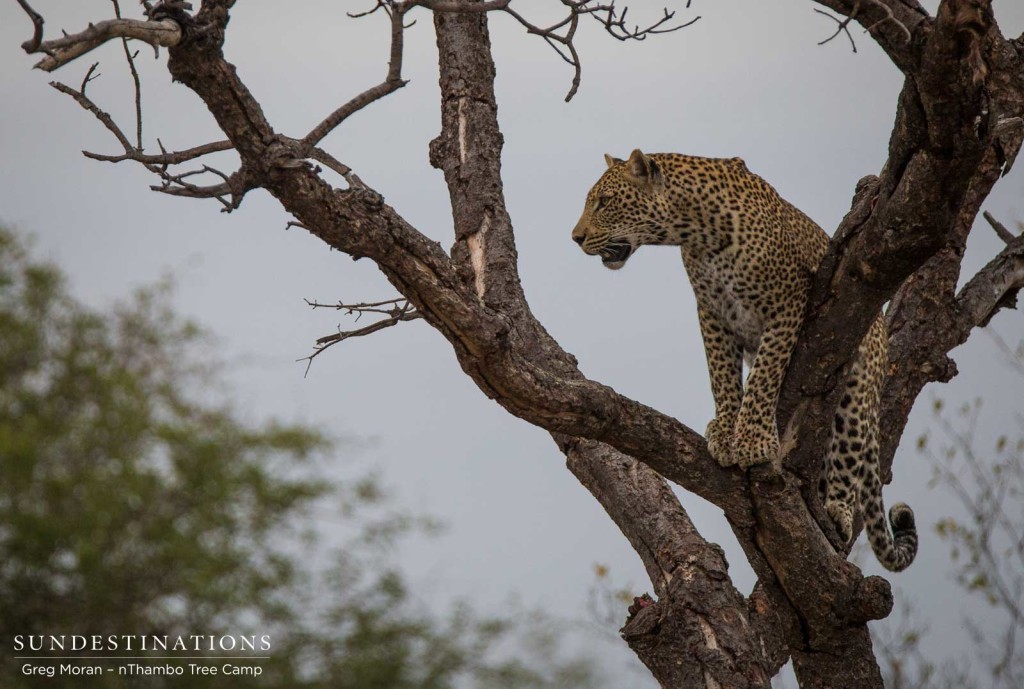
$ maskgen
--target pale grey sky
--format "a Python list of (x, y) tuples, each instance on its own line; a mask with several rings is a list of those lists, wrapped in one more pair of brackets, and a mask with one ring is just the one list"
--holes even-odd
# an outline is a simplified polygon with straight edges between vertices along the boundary
[[(459, 368), (447, 343), (420, 321), (340, 345), (316, 361), (307, 379), (296, 360), (342, 320), (334, 313), (308, 311), (302, 298), (357, 301), (389, 298), (394, 292), (369, 261), (352, 262), (300, 230), (283, 231), (289, 218), (267, 194), (253, 191), (235, 214), (221, 214), (217, 202), (175, 199), (148, 191), (153, 179), (140, 167), (89, 162), (78, 151), (118, 152), (113, 137), (70, 99), (45, 86), (52, 77), (77, 84), (91, 61), (99, 58), (102, 77), (88, 87), (92, 97), (131, 130), (130, 82), (117, 44), (50, 75), (29, 69), (34, 60), (17, 48), (32, 29), (14, 2), (0, 4), (0, 148), (7, 163), (0, 171), (0, 220), (37, 235), (39, 250), (67, 270), (78, 297), (103, 306), (171, 270), (180, 278), (176, 306), (220, 335), (224, 356), (238, 363), (228, 374), (243, 408), (254, 417), (274, 415), (375, 441), (352, 461), (377, 468), (406, 506), (436, 515), (451, 526), (439, 541), (415, 544), (402, 554), (407, 570), (432, 605), (463, 595), (496, 612), (512, 592), (561, 616), (582, 617), (594, 562), (609, 565), (615, 581), (649, 589), (639, 560), (594, 500), (573, 480), (548, 436), (487, 401)], [(901, 78), (882, 53), (856, 28), (857, 55), (843, 37), (819, 47), (834, 25), (801, 0), (775, 2), (722, 2), (666, 3), (703, 18), (690, 28), (641, 43), (619, 43), (586, 24), (578, 42), (584, 65), (582, 88), (570, 105), (562, 102), (572, 73), (545, 44), (502, 15), (492, 19), (506, 196), (517, 234), (523, 283), (533, 311), (590, 376), (703, 430), (713, 409), (694, 307), (676, 250), (647, 248), (618, 274), (605, 270), (568, 239), (587, 190), (603, 169), (602, 153), (624, 155), (634, 148), (742, 158), (831, 233), (847, 209), (856, 180), (882, 166)], [(369, 7), (369, 0), (290, 3), (250, 0), (235, 7), (226, 52), (278, 131), (301, 136), (342, 101), (380, 80), (386, 71), (386, 25), (380, 16), (353, 22), (344, 12)], [(353, 117), (324, 143), (413, 224), (445, 245), (453, 236), (443, 178), (427, 162), (427, 144), (439, 131), (436, 55), (428, 12), (407, 33), (404, 89)], [(920, 555), (908, 572), (888, 578), (920, 603), (939, 595), (947, 604), (935, 612), (926, 646), (941, 657), (960, 639), (958, 591), (949, 582), (947, 550), (927, 526), (948, 513), (937, 493), (927, 490), (927, 471), (911, 442), (928, 426), (922, 402), (909, 427), (885, 500), (910, 502), (922, 527)], [(196, 96), (170, 81), (164, 60), (141, 48), (147, 146), (178, 149), (222, 138)], [(952, 399), (987, 398), (989, 428), (1010, 423), (1021, 404), (988, 338), (981, 333), (954, 355), (962, 373), (951, 385), (925, 391)], [(705, 536), (724, 544), (741, 590), (750, 590), (751, 574), (717, 510), (685, 494), (682, 499)], [(38, 1), (49, 36), (110, 15), (109, 2)], [(1024, 173), (1017, 169), (999, 185), (985, 207), (1007, 222), (1024, 217)], [(999, 250), (999, 241), (986, 226), (977, 228), (965, 265), (973, 271)], [(1007, 35), (1024, 32), (1024, 5), (1002, 0), (995, 10)], [(1009, 311), (993, 325), (1012, 343), (1024, 337), (1020, 315)], [(518, 0), (522, 12), (549, 12), (553, 2)], [(636, 2), (631, 13), (657, 15), (661, 4)], [(867, 571), (882, 573), (872, 558)]]

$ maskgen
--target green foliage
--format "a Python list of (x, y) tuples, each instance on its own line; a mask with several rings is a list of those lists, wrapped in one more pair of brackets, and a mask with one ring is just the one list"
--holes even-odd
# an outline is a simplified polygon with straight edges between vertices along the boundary
[[(173, 634), (230, 629), (246, 616), (264, 616), (273, 610), (276, 595), (296, 582), (295, 563), (272, 546), (283, 522), (310, 505), (329, 489), (325, 482), (296, 477), (295, 467), (330, 447), (326, 439), (311, 429), (274, 423), (251, 429), (237, 420), (229, 408), (197, 401), (209, 391), (210, 367), (200, 363), (201, 332), (169, 311), (166, 284), (137, 294), (133, 301), (104, 315), (76, 303), (55, 266), (31, 262), (12, 234), (0, 231), (0, 536), (0, 638), (11, 639), (14, 634)], [(22, 681), (6, 666), (4, 686), (19, 686)]]
[[(334, 443), (310, 428), (271, 422), (254, 427), (241, 421), (216, 386), (216, 366), (205, 359), (210, 347), (202, 331), (170, 310), (167, 283), (141, 292), (128, 303), (102, 313), (76, 302), (58, 268), (33, 261), (14, 235), (0, 229), (0, 636), (8, 652), (0, 656), (0, 686), (16, 689), (73, 685), (77, 687), (267, 687), (381, 689), (449, 689), (472, 686), (534, 688), (597, 686), (589, 661), (562, 661), (552, 623), (483, 619), (461, 605), (443, 620), (419, 608), (389, 558), (399, 538), (414, 531), (433, 531), (436, 524), (394, 511), (375, 476), (337, 486), (316, 478), (317, 459), (334, 450)], [(218, 634), (270, 634), (274, 644), (262, 677), (118, 677), (116, 673), (62, 680), (25, 676), (10, 650), (13, 635)], [(303, 528), (315, 510), (325, 511), (351, 535), (347, 543), (331, 549)], [(516, 640), (542, 640), (539, 654)], [(506, 660), (510, 652), (531, 661)]]

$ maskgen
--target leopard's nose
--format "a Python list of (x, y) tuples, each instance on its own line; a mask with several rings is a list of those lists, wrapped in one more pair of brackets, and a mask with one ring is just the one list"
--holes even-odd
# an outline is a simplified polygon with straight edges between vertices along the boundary
[(575, 241), (578, 245), (582, 246), (585, 240), (585, 236), (573, 236), (573, 241)]

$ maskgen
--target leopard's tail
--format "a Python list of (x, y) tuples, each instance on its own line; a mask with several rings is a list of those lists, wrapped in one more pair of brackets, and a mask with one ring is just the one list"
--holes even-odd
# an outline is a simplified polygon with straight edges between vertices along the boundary
[(914, 560), (918, 547), (918, 538), (913, 510), (905, 503), (900, 502), (893, 505), (889, 511), (888, 525), (886, 521), (881, 482), (878, 475), (877, 449), (874, 449), (876, 461), (868, 463), (861, 495), (861, 502), (864, 512), (865, 527), (871, 547), (880, 563), (888, 570), (896, 572), (906, 569)]

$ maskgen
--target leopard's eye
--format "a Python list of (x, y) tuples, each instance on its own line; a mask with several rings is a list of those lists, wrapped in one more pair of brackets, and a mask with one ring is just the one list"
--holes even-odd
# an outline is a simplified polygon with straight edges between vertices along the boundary
[(607, 195), (598, 196), (595, 202), (594, 209), (595, 211), (599, 211), (612, 197)]

